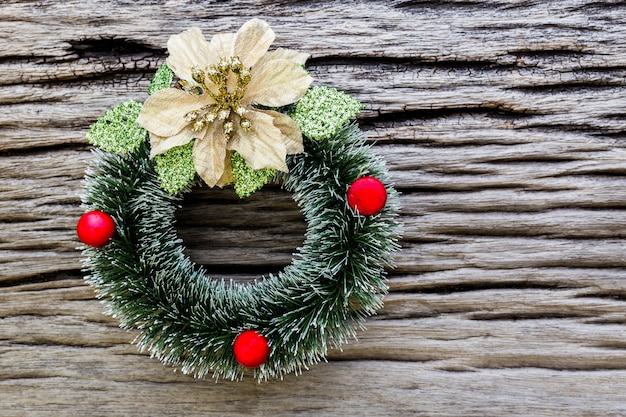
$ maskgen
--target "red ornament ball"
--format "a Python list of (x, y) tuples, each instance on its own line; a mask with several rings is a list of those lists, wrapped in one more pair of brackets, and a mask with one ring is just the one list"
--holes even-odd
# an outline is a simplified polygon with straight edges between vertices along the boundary
[(108, 214), (97, 210), (88, 212), (82, 215), (77, 224), (77, 233), (80, 240), (87, 245), (98, 248), (106, 245), (115, 234), (115, 223), (112, 217)]
[(263, 335), (256, 331), (252, 330), (246, 330), (237, 336), (234, 342), (233, 349), (236, 361), (245, 367), (251, 368), (255, 368), (261, 365), (268, 359), (270, 351), (267, 340)]
[(365, 176), (354, 181), (348, 189), (347, 194), (348, 205), (360, 214), (366, 216), (377, 214), (384, 208), (387, 200), (387, 192), (383, 183), (375, 177)]

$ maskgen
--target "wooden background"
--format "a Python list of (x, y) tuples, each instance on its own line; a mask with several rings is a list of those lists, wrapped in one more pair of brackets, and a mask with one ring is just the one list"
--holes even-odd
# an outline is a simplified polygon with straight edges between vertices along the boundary
[[(567, 0), (555, 1), (478, 0), (372, 1), (19, 1), (0, 1), (0, 414), (4, 416), (523, 416), (626, 416), (626, 17), (626, 3), (619, 1)], [(367, 107), (360, 117), (361, 126), (387, 161), (401, 198), (405, 234), (384, 307), (355, 341), (303, 374), (259, 385), (250, 377), (240, 383), (193, 380), (136, 351), (132, 333), (120, 331), (82, 280), (81, 258), (73, 229), (78, 218), (81, 179), (91, 155), (83, 137), (89, 125), (115, 104), (130, 98), (143, 101), (152, 73), (164, 60), (167, 37), (197, 24), (209, 35), (217, 31), (233, 31), (250, 17), (266, 18), (277, 32), (276, 45), (312, 53), (308, 67), (318, 83), (354, 93)], [(215, 275), (246, 280), (283, 267), (301, 240), (305, 224), (289, 194), (270, 188), (241, 203), (231, 191), (195, 191), (180, 211), (179, 229), (193, 259), (208, 266)]]

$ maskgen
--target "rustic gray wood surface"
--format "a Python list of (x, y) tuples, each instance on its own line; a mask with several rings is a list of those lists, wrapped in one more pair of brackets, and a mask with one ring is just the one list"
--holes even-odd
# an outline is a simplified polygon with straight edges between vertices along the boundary
[[(0, 416), (408, 416), (626, 416), (626, 3), (615, 1), (572, 0), (550, 1), (483, 0), (467, 1), (137, 1), (4, 1), (0, 4)], [(250, 17), (266, 18), (277, 32), (276, 45), (312, 53), (308, 67), (318, 83), (350, 92), (367, 106), (358, 121), (388, 165), (401, 196), (404, 236), (384, 308), (343, 351), (329, 351), (329, 361), (299, 375), (268, 383), (195, 380), (160, 364), (131, 345), (133, 333), (120, 330), (84, 283), (74, 226), (82, 211), (79, 205), (80, 182), (91, 154), (83, 137), (90, 124), (115, 104), (130, 98), (143, 101), (153, 71), (164, 61), (167, 38), (195, 25), (208, 34), (235, 30)], [(194, 192), (179, 211), (179, 230), (193, 260), (206, 265), (216, 276), (249, 280), (288, 264), (306, 225), (289, 195), (270, 188), (240, 202), (230, 190)]]

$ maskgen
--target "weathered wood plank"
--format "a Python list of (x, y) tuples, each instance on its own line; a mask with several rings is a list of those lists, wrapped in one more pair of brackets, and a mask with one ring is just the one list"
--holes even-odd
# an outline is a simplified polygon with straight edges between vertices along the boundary
[[(379, 361), (333, 362), (308, 371), (306, 377), (289, 376), (284, 380), (258, 386), (249, 381), (238, 384), (200, 382), (172, 374), (162, 377), (157, 367), (146, 358), (94, 348), (70, 349), (40, 347), (32, 351), (32, 361), (24, 368), (19, 386), (9, 380), (0, 382), (3, 392), (10, 394), (11, 402), (5, 402), (7, 417), (28, 415), (36, 417), (54, 414), (60, 416), (87, 415), (132, 416), (212, 416), (258, 414), (289, 416), (350, 415), (355, 411), (360, 414), (385, 417), (398, 415), (439, 416), (462, 415), (466, 416), (507, 415), (531, 416), (538, 415), (580, 415), (580, 403), (586, 404), (583, 415), (620, 416), (624, 411), (624, 371), (575, 371), (567, 372), (535, 368), (502, 370), (497, 374), (488, 370), (469, 372), (443, 372), (431, 369), (428, 364)], [(404, 376), (392, 386), (380, 383), (381, 372)], [(61, 369), (55, 367), (44, 375), (37, 369), (50, 365), (49, 357), (69, 365)], [(582, 378), (590, 382), (584, 387), (573, 382)], [(140, 375), (127, 369), (140, 369)], [(20, 358), (8, 354), (13, 361)], [(103, 370), (94, 375), (93, 369)], [(432, 401), (435, 397), (446, 401)], [(393, 398), (393, 409), (388, 403)], [(184, 398), (175, 395), (184, 392)], [(131, 383), (134, 389), (126, 389)]]
[[(332, 352), (330, 364), (316, 366), (304, 375), (259, 386), (249, 380), (239, 384), (201, 382), (175, 374), (126, 345), (133, 335), (115, 329), (115, 320), (103, 319), (89, 289), (73, 280), (62, 283), (21, 286), (18, 290), (3, 290), (0, 313), (3, 317), (3, 340), (8, 341), (2, 349), (3, 366), (1, 382), (9, 415), (99, 415), (106, 408), (108, 415), (174, 415), (182, 410), (191, 415), (217, 415), (228, 412), (243, 413), (256, 396), (265, 399), (264, 412), (291, 413), (346, 413), (359, 403), (368, 405), (367, 415), (398, 415), (409, 412), (426, 415), (461, 415), (456, 408), (467, 402), (474, 410), (463, 408), (463, 415), (499, 414), (505, 406), (512, 415), (532, 415), (536, 413), (566, 415), (580, 412), (579, 401), (585, 400), (585, 412), (591, 415), (619, 415), (624, 405), (623, 383), (624, 357), (622, 323), (607, 323), (601, 326), (584, 317), (548, 317), (549, 311), (540, 311), (537, 318), (524, 320), (521, 313), (516, 320), (490, 317), (485, 327), (485, 318), (467, 320), (464, 316), (474, 314), (477, 298), (507, 299), (511, 310), (553, 305), (558, 314), (567, 314), (559, 305), (559, 296), (572, 297), (571, 290), (552, 292), (545, 290), (526, 291), (524, 300), (511, 288), (492, 294), (421, 296), (421, 305), (439, 315), (426, 314), (413, 320), (407, 316), (420, 312), (416, 305), (399, 314), (395, 295), (389, 298), (380, 320), (372, 321), (357, 343), (347, 344), (342, 353)], [(589, 316), (622, 309), (612, 300), (592, 300), (587, 303)], [(138, 392), (159, 392), (159, 397), (136, 401), (127, 393), (129, 383)], [(513, 401), (511, 391), (543, 393), (538, 397), (525, 396), (523, 401)], [(399, 379), (392, 385), (380, 383), (383, 375), (394, 375)], [(445, 398), (455, 404), (436, 404), (432, 398)], [(178, 411), (173, 408), (157, 411), (165, 403), (179, 406)], [(367, 399), (374, 391), (378, 400), (370, 405)], [(581, 306), (572, 302), (569, 306), (578, 313)], [(592, 385), (580, 387), (576, 380), (584, 380)], [(337, 409), (328, 409), (328, 401), (335, 402)], [(48, 387), (44, 393), (36, 389), (42, 384)], [(75, 402), (81, 395), (90, 400)], [(300, 408), (303, 402), (309, 404), (306, 411)], [(580, 390), (580, 399), (571, 394)], [(394, 408), (388, 409), (390, 398)], [(616, 379), (606, 386), (607, 379)]]
[[(626, 123), (626, 7), (622, 3), (585, 0), (533, 2), (515, 0), (319, 2), (297, 1), (171, 2), (9, 1), (0, 2), (0, 375), (0, 402), (5, 416), (291, 415), (454, 416), (518, 415), (537, 416), (626, 416), (626, 256), (626, 147), (623, 142)], [(73, 229), (79, 213), (80, 182), (91, 155), (83, 137), (88, 126), (112, 106), (126, 99), (144, 100), (151, 75), (164, 58), (166, 38), (195, 24), (211, 32), (230, 31), (252, 16), (267, 18), (277, 32), (276, 45), (311, 52), (308, 68), (319, 84), (332, 85), (356, 95), (367, 107), (358, 119), (368, 138), (387, 161), (401, 198), (405, 234), (384, 307), (355, 342), (329, 354), (329, 364), (315, 366), (303, 375), (259, 385), (250, 378), (241, 383), (197, 381), (173, 372), (129, 345), (135, 334), (117, 329), (117, 321), (104, 315), (93, 291), (82, 282), (81, 261)], [(214, 276), (249, 281), (285, 266), (302, 240), (305, 224), (292, 198), (274, 186), (242, 202), (230, 191), (194, 191), (178, 212), (178, 229), (193, 260), (206, 265)]]

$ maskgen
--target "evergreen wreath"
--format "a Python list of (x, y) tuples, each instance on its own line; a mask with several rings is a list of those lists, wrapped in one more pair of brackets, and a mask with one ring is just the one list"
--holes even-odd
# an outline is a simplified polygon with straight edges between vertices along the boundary
[[(219, 112), (227, 108), (218, 100), (211, 100), (202, 109), (206, 115), (190, 114), (190, 105), (182, 108), (191, 138), (186, 144), (180, 142), (158, 154), (153, 151), (168, 140), (148, 129), (153, 126), (142, 119), (154, 96), (184, 94), (183, 99), (203, 99), (210, 89), (211, 66), (200, 76), (196, 68), (178, 67), (176, 60), (169, 61), (156, 72), (146, 103), (125, 102), (106, 113), (89, 131), (86, 140), (102, 149), (94, 150), (95, 158), (86, 174), (83, 204), (87, 211), (78, 222), (77, 231), (82, 242), (89, 282), (108, 306), (108, 313), (119, 319), (121, 328), (140, 330), (135, 342), (160, 360), (197, 377), (241, 379), (250, 367), (259, 381), (302, 370), (324, 358), (327, 350), (347, 342), (366, 318), (381, 308), (386, 267), (391, 267), (399, 233), (397, 193), (390, 184), (384, 161), (373, 153), (357, 125), (348, 121), (362, 108), (359, 102), (331, 88), (306, 86), (290, 106), (267, 109), (261, 99), (243, 111), (237, 108), (245, 100), (234, 100), (233, 77), (240, 81), (247, 67), (255, 77), (254, 67), (235, 54), (219, 59), (216, 69), (223, 74), (212, 78), (228, 85), (230, 114), (222, 118)], [(307, 222), (305, 241), (294, 256), (293, 262), (276, 275), (271, 274), (252, 285), (210, 278), (204, 269), (188, 259), (176, 232), (174, 214), (184, 195), (202, 181), (212, 186), (232, 183), (242, 199), (270, 181), (279, 184), (293, 195)], [(208, 172), (206, 166), (198, 168), (197, 143), (215, 121), (224, 143), (251, 135), (255, 140), (263, 134), (247, 127), (246, 119), (256, 123), (268, 114), (280, 133), (296, 133), (290, 138), (279, 137), (284, 142), (300, 139), (301, 147), (289, 142), (287, 147), (298, 151), (287, 154), (284, 161), (260, 163), (244, 147), (237, 149), (228, 146), (221, 162), (222, 171)], [(267, 37), (269, 29), (266, 23), (255, 19), (245, 24), (234, 37), (235, 51), (238, 37), (249, 41)], [(168, 41), (169, 56), (182, 39), (197, 30), (190, 30)], [(174, 74), (184, 82), (171, 92)], [(280, 49), (278, 55), (292, 59), (295, 55)], [(184, 77), (187, 70), (195, 84)], [(219, 98), (219, 87), (211, 93)], [(258, 57), (261, 63), (273, 61)], [(161, 120), (173, 119), (167, 113)], [(250, 114), (257, 111), (264, 116)]]

